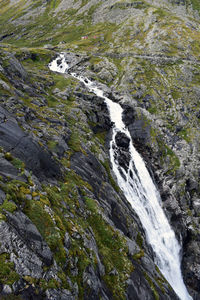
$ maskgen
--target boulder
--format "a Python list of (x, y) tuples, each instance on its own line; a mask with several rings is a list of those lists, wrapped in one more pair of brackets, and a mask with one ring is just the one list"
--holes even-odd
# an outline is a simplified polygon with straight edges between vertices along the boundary
[(117, 146), (122, 148), (127, 149), (129, 148), (130, 140), (130, 138), (126, 136), (123, 132), (117, 132), (116, 136), (115, 137), (115, 141)]

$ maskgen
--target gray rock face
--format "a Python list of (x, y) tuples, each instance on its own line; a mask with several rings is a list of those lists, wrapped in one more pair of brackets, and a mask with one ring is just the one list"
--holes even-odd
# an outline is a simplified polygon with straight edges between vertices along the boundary
[(44, 150), (24, 132), (22, 130), (19, 126), (16, 120), (4, 109), (0, 106), (0, 115), (1, 119), (0, 126), (0, 144), (6, 151), (11, 153), (15, 156), (24, 161), (28, 169), (32, 170), (34, 174), (38, 176), (41, 179), (45, 179), (45, 177), (54, 178), (58, 178), (62, 175), (59, 167), (57, 163), (55, 163), (48, 152)]
[(0, 235), (1, 239), (0, 252), (3, 253), (5, 252), (11, 254), (10, 258), (12, 262), (14, 262), (17, 273), (22, 276), (31, 276), (34, 278), (41, 278), (43, 273), (43, 263), (41, 259), (31, 250), (23, 239), (23, 235), (22, 237), (18, 234), (16, 230), (6, 223), (1, 221), (0, 226)]
[[(3, 176), (8, 177), (8, 176), (13, 179), (17, 179), (23, 181), (25, 181), (26, 180), (24, 175), (20, 175), (18, 171), (10, 162), (5, 159), (6, 158), (1, 157), (0, 160), (0, 172), (1, 176)], [(2, 196), (3, 198), (3, 195)]]
[(60, 291), (58, 291), (55, 289), (50, 289), (46, 291), (46, 299), (51, 300), (75, 300), (76, 298), (77, 297), (73, 296), (69, 290), (66, 290), (64, 289)]
[(14, 214), (7, 213), (7, 221), (10, 226), (10, 228), (14, 228), (20, 237), (24, 240), (25, 240), (30, 249), (39, 256), (46, 265), (51, 265), (53, 259), (52, 254), (49, 248), (46, 243), (41, 236), (35, 225), (31, 222), (29, 218), (21, 212), (17, 212)]
[[(14, 263), (16, 272), (21, 276), (30, 276), (38, 279), (42, 277), (44, 272), (42, 267), (51, 265), (53, 260), (52, 254), (49, 248), (46, 243), (42, 238), (40, 234), (34, 224), (21, 212), (17, 212), (13, 215), (7, 212), (7, 222), (0, 222), (0, 236), (1, 240), (0, 249), (0, 254), (5, 252), (10, 254), (10, 260)], [(14, 291), (19, 289), (19, 284), (13, 286)]]

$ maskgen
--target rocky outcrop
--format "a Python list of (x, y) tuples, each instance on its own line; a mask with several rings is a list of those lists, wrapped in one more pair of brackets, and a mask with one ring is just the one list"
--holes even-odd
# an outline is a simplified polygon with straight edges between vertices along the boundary
[(4, 109), (0, 106), (0, 112), (1, 120), (0, 127), (1, 135), (0, 144), (5, 150), (21, 160), (26, 164), (27, 168), (33, 172), (39, 179), (39, 180), (43, 180), (44, 178), (48, 178), (52, 179), (61, 177), (61, 171), (59, 165), (52, 159), (50, 154), (39, 146), (37, 142), (32, 139), (21, 129), (14, 118)]

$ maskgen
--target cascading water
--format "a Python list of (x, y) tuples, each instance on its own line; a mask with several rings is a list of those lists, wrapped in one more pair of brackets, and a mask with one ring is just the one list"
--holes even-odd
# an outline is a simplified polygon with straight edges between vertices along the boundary
[[(168, 281), (181, 300), (191, 300), (192, 298), (188, 293), (182, 278), (180, 263), (180, 247), (164, 213), (160, 205), (160, 196), (147, 170), (144, 162), (139, 154), (134, 148), (130, 134), (128, 130), (123, 122), (122, 118), (123, 108), (117, 103), (115, 103), (103, 95), (103, 91), (98, 88), (95, 83), (84, 77), (72, 73), (70, 74), (85, 84), (91, 92), (93, 92), (98, 96), (104, 98), (109, 110), (111, 121), (114, 123), (112, 139), (110, 143), (110, 156), (112, 167), (117, 179), (119, 186), (137, 214), (145, 230), (148, 241), (154, 251), (155, 255), (154, 260), (162, 273)], [(68, 70), (69, 66), (65, 61), (65, 57), (62, 53), (60, 56), (50, 63), (49, 68), (53, 71), (64, 73)], [(120, 161), (120, 149), (117, 143), (117, 136), (119, 135), (126, 140), (126, 151), (129, 157), (126, 161), (126, 165)]]

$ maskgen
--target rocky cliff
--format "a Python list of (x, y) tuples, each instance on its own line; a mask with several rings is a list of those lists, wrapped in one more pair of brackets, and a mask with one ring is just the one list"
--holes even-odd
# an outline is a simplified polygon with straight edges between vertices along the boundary
[(200, 33), (199, 4), (197, 0), (177, 1), (160, 0), (134, 1), (72, 1), (21, 1), (13, 0), (0, 2), (0, 93), (1, 97), (0, 110), (0, 264), (0, 299), (101, 299), (178, 299), (153, 261), (153, 252), (146, 240), (145, 234), (138, 218), (118, 187), (109, 162), (109, 143), (112, 127), (107, 109), (102, 99), (88, 92), (80, 82), (68, 74), (62, 75), (51, 72), (48, 67), (49, 62), (60, 52), (64, 52), (71, 69), (100, 83), (103, 90), (115, 101), (120, 102), (124, 109), (124, 121), (130, 130), (135, 146), (142, 155), (155, 183), (161, 194), (163, 208), (182, 246), (182, 269), (184, 280), (194, 300), (200, 298), (200, 246), (199, 233), (200, 211), (200, 191), (199, 182), (200, 168), (199, 151), (200, 87)]

